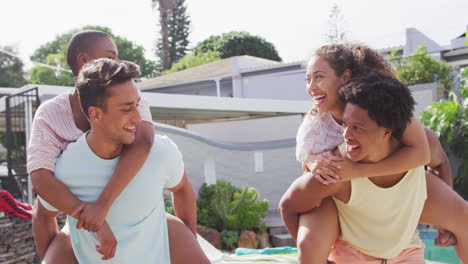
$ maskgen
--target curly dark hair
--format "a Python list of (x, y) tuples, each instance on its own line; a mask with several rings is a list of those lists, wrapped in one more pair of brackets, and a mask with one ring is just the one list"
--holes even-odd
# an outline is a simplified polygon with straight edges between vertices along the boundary
[(69, 42), (67, 52), (67, 63), (71, 70), (74, 76), (77, 76), (79, 72), (77, 61), (78, 54), (81, 52), (89, 52), (90, 49), (95, 41), (102, 38), (112, 38), (106, 33), (101, 31), (95, 30), (85, 30), (74, 34)]
[(351, 79), (347, 84), (340, 88), (339, 94), (342, 101), (346, 103), (351, 103), (360, 107), (368, 111), (368, 115), (372, 120), (376, 121), (378, 125), (387, 128), (391, 130), (394, 137), (400, 140), (404, 131), (412, 118), (414, 109), (415, 102), (408, 87), (398, 80), (372, 72)]
[(336, 73), (339, 77), (347, 69), (351, 70), (353, 78), (354, 77), (373, 71), (385, 76), (392, 78), (397, 78), (390, 64), (383, 55), (367, 46), (363, 44), (350, 42), (342, 44), (330, 44), (321, 47), (314, 52), (314, 55), (325, 59)]
[(140, 74), (139, 66), (136, 64), (128, 61), (108, 59), (109, 58), (102, 58), (91, 61), (85, 64), (79, 74), (76, 81), (76, 87), (78, 90), (81, 106), (84, 113), (89, 119), (88, 108), (91, 106), (95, 106), (105, 110), (105, 106), (106, 88), (131, 80), (139, 76)]

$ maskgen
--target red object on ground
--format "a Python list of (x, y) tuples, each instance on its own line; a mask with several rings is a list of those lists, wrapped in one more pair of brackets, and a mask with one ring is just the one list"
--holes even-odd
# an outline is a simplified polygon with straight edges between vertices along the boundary
[(0, 212), (4, 212), (6, 215), (15, 216), (24, 219), (28, 219), (32, 217), (33, 213), (32, 206), (28, 204), (22, 203), (19, 202), (15, 200), (9, 192), (5, 190), (0, 190)]

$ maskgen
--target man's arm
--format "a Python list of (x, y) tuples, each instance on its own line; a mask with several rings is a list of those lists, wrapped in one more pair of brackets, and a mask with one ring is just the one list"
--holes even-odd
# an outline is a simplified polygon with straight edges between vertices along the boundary
[(442, 147), (442, 146), (436, 135), (429, 129), (425, 127), (425, 131), (429, 144), (431, 156), (430, 162), (427, 164), (430, 168), (432, 173), (436, 175), (448, 185), (453, 188), (452, 177), (450, 163), (446, 154)]
[(150, 152), (154, 141), (154, 128), (152, 123), (148, 122), (142, 122), (137, 125), (137, 129), (134, 142), (130, 145), (125, 146), (112, 176), (95, 203), (86, 203), (80, 216), (77, 225), (78, 228), (84, 227), (88, 231), (96, 232), (101, 227), (110, 208), (114, 201), (131, 181), (142, 167)]
[(280, 202), (279, 207), (280, 214), (285, 224), (288, 231), (295, 240), (297, 239), (298, 226), (299, 218), (299, 214), (306, 213), (315, 207), (319, 206), (322, 200), (327, 197), (332, 196), (338, 192), (344, 183), (341, 182), (333, 184), (325, 185), (321, 183), (310, 173), (305, 173), (304, 175), (295, 180), (283, 196)]
[(180, 182), (174, 187), (169, 189), (172, 193), (173, 204), (174, 208), (175, 215), (184, 222), (184, 223), (191, 231), (196, 236), (196, 203), (195, 194), (191, 184), (184, 170), (184, 174)]

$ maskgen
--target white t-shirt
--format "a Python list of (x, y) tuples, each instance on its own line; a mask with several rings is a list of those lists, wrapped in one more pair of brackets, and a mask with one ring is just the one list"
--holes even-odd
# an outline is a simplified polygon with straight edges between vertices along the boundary
[[(166, 219), (163, 195), (163, 189), (175, 187), (180, 181), (184, 172), (184, 166), (181, 153), (178, 148), (167, 136), (155, 136), (153, 147), (145, 163), (135, 177), (116, 199), (112, 205), (106, 218), (117, 240), (117, 249), (114, 258), (106, 261), (101, 260), (102, 256), (95, 249), (99, 243), (96, 234), (82, 229), (76, 230), (77, 220), (68, 216), (70, 224), (70, 234), (73, 248), (79, 264), (112, 263), (118, 264), (132, 263), (170, 264), (170, 259)], [(58, 159), (55, 170), (55, 176), (66, 185), (77, 198), (85, 202), (92, 202), (96, 201), (112, 175), (119, 159), (105, 160), (95, 155), (87, 143), (85, 133), (75, 142), (68, 145), (66, 149)], [(58, 211), (42, 199), (42, 204), (51, 211)]]

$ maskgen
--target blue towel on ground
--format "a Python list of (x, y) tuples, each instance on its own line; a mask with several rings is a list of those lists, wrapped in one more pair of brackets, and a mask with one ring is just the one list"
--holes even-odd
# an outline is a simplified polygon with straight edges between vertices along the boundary
[(235, 254), (237, 255), (241, 255), (260, 254), (282, 254), (293, 253), (297, 253), (297, 248), (293, 247), (277, 247), (273, 248), (255, 249), (242, 248), (238, 248), (235, 250)]

